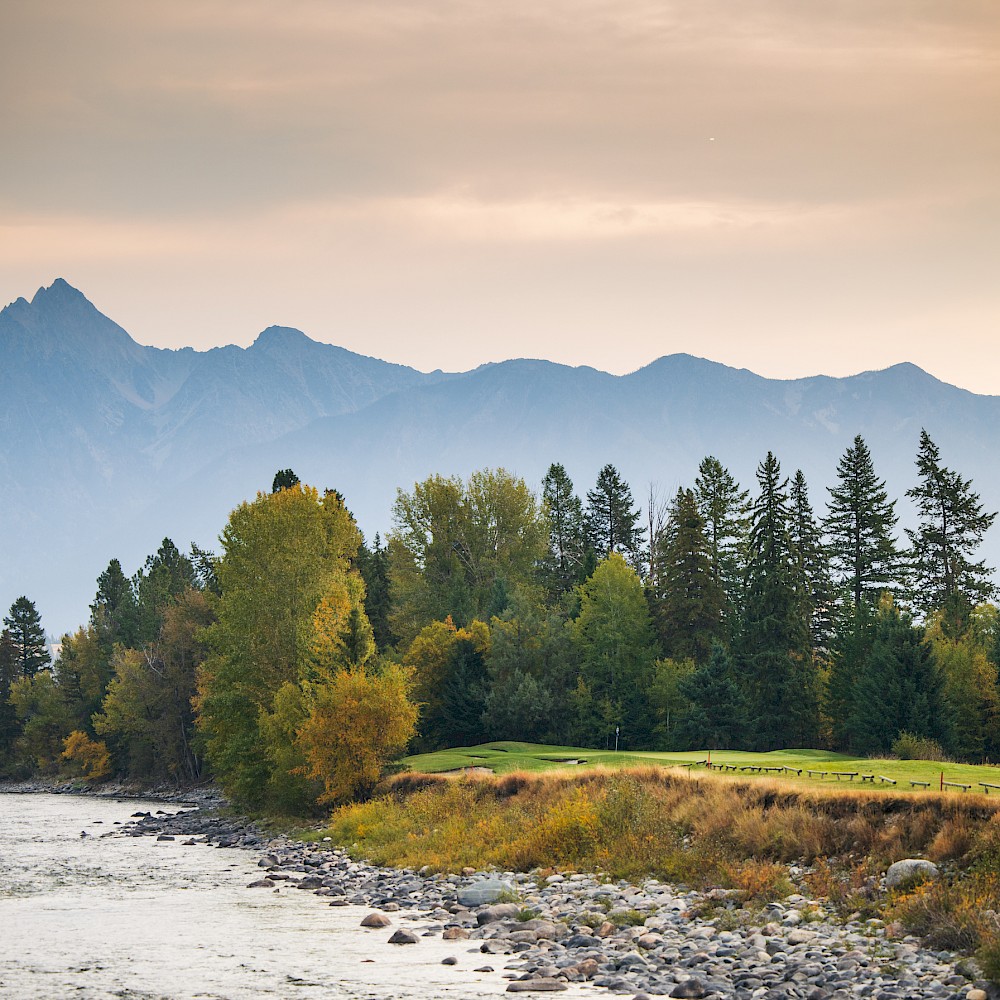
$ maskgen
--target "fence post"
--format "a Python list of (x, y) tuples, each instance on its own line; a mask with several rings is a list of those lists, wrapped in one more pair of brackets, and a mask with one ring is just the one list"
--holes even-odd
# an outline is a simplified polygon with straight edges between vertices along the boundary
[(940, 777), (940, 789), (943, 793), (944, 781), (944, 774), (942, 770)]

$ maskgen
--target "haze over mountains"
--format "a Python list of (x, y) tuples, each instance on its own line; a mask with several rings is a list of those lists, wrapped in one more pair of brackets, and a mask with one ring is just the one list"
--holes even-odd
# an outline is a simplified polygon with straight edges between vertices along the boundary
[[(231, 507), (269, 486), (276, 469), (290, 466), (307, 483), (340, 489), (367, 536), (389, 528), (395, 491), (433, 473), (466, 475), (476, 468), (505, 465), (537, 487), (550, 462), (562, 461), (583, 496), (603, 464), (614, 462), (642, 501), (652, 481), (664, 497), (693, 481), (700, 458), (713, 453), (751, 490), (756, 465), (770, 448), (788, 475), (802, 467), (820, 514), (840, 456), (858, 432), (864, 436), (905, 524), (912, 524), (912, 509), (904, 494), (915, 482), (914, 460), (920, 428), (926, 426), (948, 466), (970, 477), (990, 511), (1000, 508), (1000, 468), (994, 460), (1000, 427), (1000, 397), (980, 396), (944, 383), (909, 363), (839, 379), (822, 376), (781, 382), (684, 354), (667, 356), (625, 377), (533, 360), (513, 360), (457, 374), (425, 373), (316, 342), (290, 327), (269, 327), (250, 347), (171, 351), (142, 346), (62, 279), (0, 311), (0, 609), (24, 592), (36, 602), (50, 632), (71, 630), (86, 619), (97, 576), (115, 555), (130, 574), (166, 535), (184, 549), (193, 541), (213, 549)], [(1000, 562), (1000, 529), (994, 529), (983, 550), (992, 566)]]

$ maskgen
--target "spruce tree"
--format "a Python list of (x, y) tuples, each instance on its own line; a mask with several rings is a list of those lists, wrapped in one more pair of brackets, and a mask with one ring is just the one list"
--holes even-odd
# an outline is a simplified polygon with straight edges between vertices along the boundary
[(747, 721), (743, 697), (733, 677), (734, 670), (729, 655), (720, 643), (714, 642), (709, 660), (694, 672), (681, 678), (678, 685), (679, 692), (688, 702), (688, 712), (678, 731), (679, 742), (691, 749), (722, 749), (739, 747), (745, 742)]
[(272, 493), (276, 493), (283, 489), (288, 489), (300, 484), (300, 478), (289, 468), (278, 470), (273, 479), (272, 484)]
[(802, 471), (797, 469), (790, 488), (790, 535), (802, 594), (803, 612), (809, 629), (812, 646), (817, 651), (827, 651), (833, 628), (833, 588), (830, 576), (828, 552), (823, 543), (808, 495), (808, 488)]
[(749, 492), (742, 490), (735, 479), (716, 457), (708, 456), (700, 463), (694, 492), (705, 528), (713, 577), (725, 594), (724, 618), (731, 627), (740, 607), (749, 522)]
[(745, 600), (740, 646), (740, 659), (751, 727), (758, 749), (767, 750), (815, 745), (818, 737), (817, 680), (798, 581), (798, 572), (789, 529), (791, 518), (787, 480), (781, 477), (780, 465), (770, 451), (756, 472), (760, 491), (752, 509), (752, 520), (744, 588)]
[(138, 624), (138, 615), (133, 584), (124, 574), (119, 559), (111, 560), (106, 570), (98, 577), (96, 595), (91, 607), (91, 619), (108, 654), (115, 643), (132, 648), (137, 644)]
[(876, 606), (880, 592), (897, 588), (902, 560), (893, 537), (893, 529), (898, 520), (895, 510), (895, 501), (889, 501), (884, 480), (877, 478), (869, 449), (859, 434), (839, 461), (837, 469), (838, 486), (828, 488), (830, 498), (823, 528), (827, 538), (831, 561), (839, 583), (857, 607), (864, 601)]
[(638, 566), (643, 542), (643, 529), (639, 526), (640, 510), (635, 506), (631, 489), (612, 464), (608, 464), (601, 469), (594, 489), (587, 493), (586, 527), (588, 539), (599, 561), (616, 552), (628, 557), (634, 568)]
[(707, 662), (713, 643), (723, 635), (722, 613), (724, 594), (712, 571), (708, 540), (705, 535), (705, 527), (692, 490), (678, 490), (670, 512), (666, 528), (653, 555), (655, 581), (650, 600), (663, 651), (667, 657), (678, 659), (690, 658), (699, 663)]
[(556, 594), (566, 592), (586, 578), (583, 571), (586, 563), (587, 547), (585, 521), (582, 503), (579, 497), (575, 495), (573, 484), (562, 464), (554, 463), (549, 468), (542, 482), (544, 503), (549, 525), (549, 550), (544, 563), (544, 574), (550, 590)]
[(11, 760), (15, 740), (20, 729), (14, 705), (9, 700), (11, 687), (21, 676), (17, 653), (10, 631), (5, 628), (0, 633), (0, 774), (3, 774), (4, 763)]
[(973, 491), (971, 481), (941, 465), (939, 450), (926, 431), (922, 429), (916, 462), (920, 483), (906, 494), (916, 502), (919, 518), (918, 528), (906, 530), (912, 548), (913, 596), (915, 606), (925, 612), (942, 609), (960, 628), (973, 606), (992, 597), (996, 589), (990, 578), (992, 571), (983, 560), (973, 562), (973, 555), (998, 514), (985, 512), (979, 495)]
[(195, 567), (191, 559), (181, 553), (170, 538), (164, 538), (156, 553), (147, 557), (143, 566), (136, 574), (132, 582), (132, 589), (135, 596), (136, 624), (136, 641), (140, 644), (152, 642), (158, 636), (166, 607), (175, 601), (185, 590), (195, 588), (198, 581)]
[(389, 566), (388, 547), (382, 544), (380, 535), (376, 533), (373, 546), (369, 547), (363, 539), (359, 549), (356, 564), (365, 584), (366, 592), (364, 604), (378, 650), (383, 651), (392, 645), (395, 640), (389, 621), (391, 602), (389, 579)]
[(852, 748), (855, 752), (867, 754), (888, 752), (895, 738), (902, 732), (933, 739), (948, 749), (953, 735), (950, 712), (944, 696), (944, 680), (930, 644), (925, 641), (924, 630), (916, 625), (886, 598), (876, 615), (870, 652), (856, 681), (852, 726)]
[(51, 665), (51, 657), (48, 651), (40, 616), (33, 602), (24, 595), (14, 601), (7, 616), (3, 619), (4, 629), (12, 646), (16, 676), (31, 678)]
[(874, 610), (865, 599), (859, 606), (851, 603), (844, 606), (836, 626), (832, 646), (824, 709), (829, 721), (834, 748), (848, 750), (858, 744), (857, 688), (859, 679), (865, 671), (871, 652), (874, 629)]

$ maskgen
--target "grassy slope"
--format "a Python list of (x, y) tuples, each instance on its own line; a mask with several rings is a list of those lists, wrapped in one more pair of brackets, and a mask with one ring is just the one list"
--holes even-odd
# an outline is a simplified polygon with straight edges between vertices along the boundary
[[(706, 760), (707, 752), (619, 752), (512, 742), (491, 742), (476, 747), (456, 748), (408, 757), (401, 762), (405, 769), (425, 773), (437, 773), (471, 767), (487, 767), (499, 774), (520, 771), (532, 772), (564, 768), (575, 770), (596, 766), (615, 767), (653, 764), (668, 767), (677, 767)], [(806, 776), (807, 769), (882, 775), (897, 780), (894, 791), (910, 791), (909, 781), (926, 781), (937, 791), (942, 771), (946, 781), (973, 785), (972, 792), (984, 792), (978, 782), (1000, 785), (1000, 767), (923, 761), (881, 760), (852, 757), (819, 750), (791, 750), (762, 753), (731, 751), (711, 751), (712, 763), (776, 767), (781, 766), (804, 770), (801, 778), (787, 773), (783, 776), (797, 784), (840, 786), (845, 789), (863, 786), (859, 778), (852, 780)], [(894, 786), (879, 782), (877, 777), (874, 788), (890, 789)], [(753, 776), (751, 772), (739, 771), (739, 777)], [(872, 785), (864, 782), (863, 788), (870, 790)], [(578, 760), (580, 764), (568, 764), (569, 760)], [(1000, 795), (1000, 790), (991, 790), (992, 794)]]

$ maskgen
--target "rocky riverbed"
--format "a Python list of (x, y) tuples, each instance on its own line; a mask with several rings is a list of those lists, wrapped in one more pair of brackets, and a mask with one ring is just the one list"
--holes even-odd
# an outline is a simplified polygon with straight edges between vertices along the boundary
[(741, 909), (728, 891), (695, 892), (650, 880), (638, 885), (603, 882), (591, 875), (464, 872), (448, 876), (377, 867), (351, 859), (341, 847), (268, 838), (251, 824), (201, 808), (169, 815), (143, 811), (114, 835), (146, 836), (260, 851), (260, 878), (248, 884), (248, 892), (309, 892), (331, 907), (358, 905), (371, 909), (365, 924), (394, 944), (418, 949), (428, 937), (453, 942), (457, 953), (472, 952), (483, 957), (477, 970), (498, 969), (509, 979), (508, 992), (563, 992), (579, 984), (630, 997), (659, 996), (737, 1000), (849, 1000), (863, 996), (880, 1000), (996, 1000), (1000, 993), (977, 977), (974, 965), (953, 955), (925, 950), (915, 938), (892, 939), (880, 921), (837, 922), (825, 902), (796, 894), (753, 915)]

